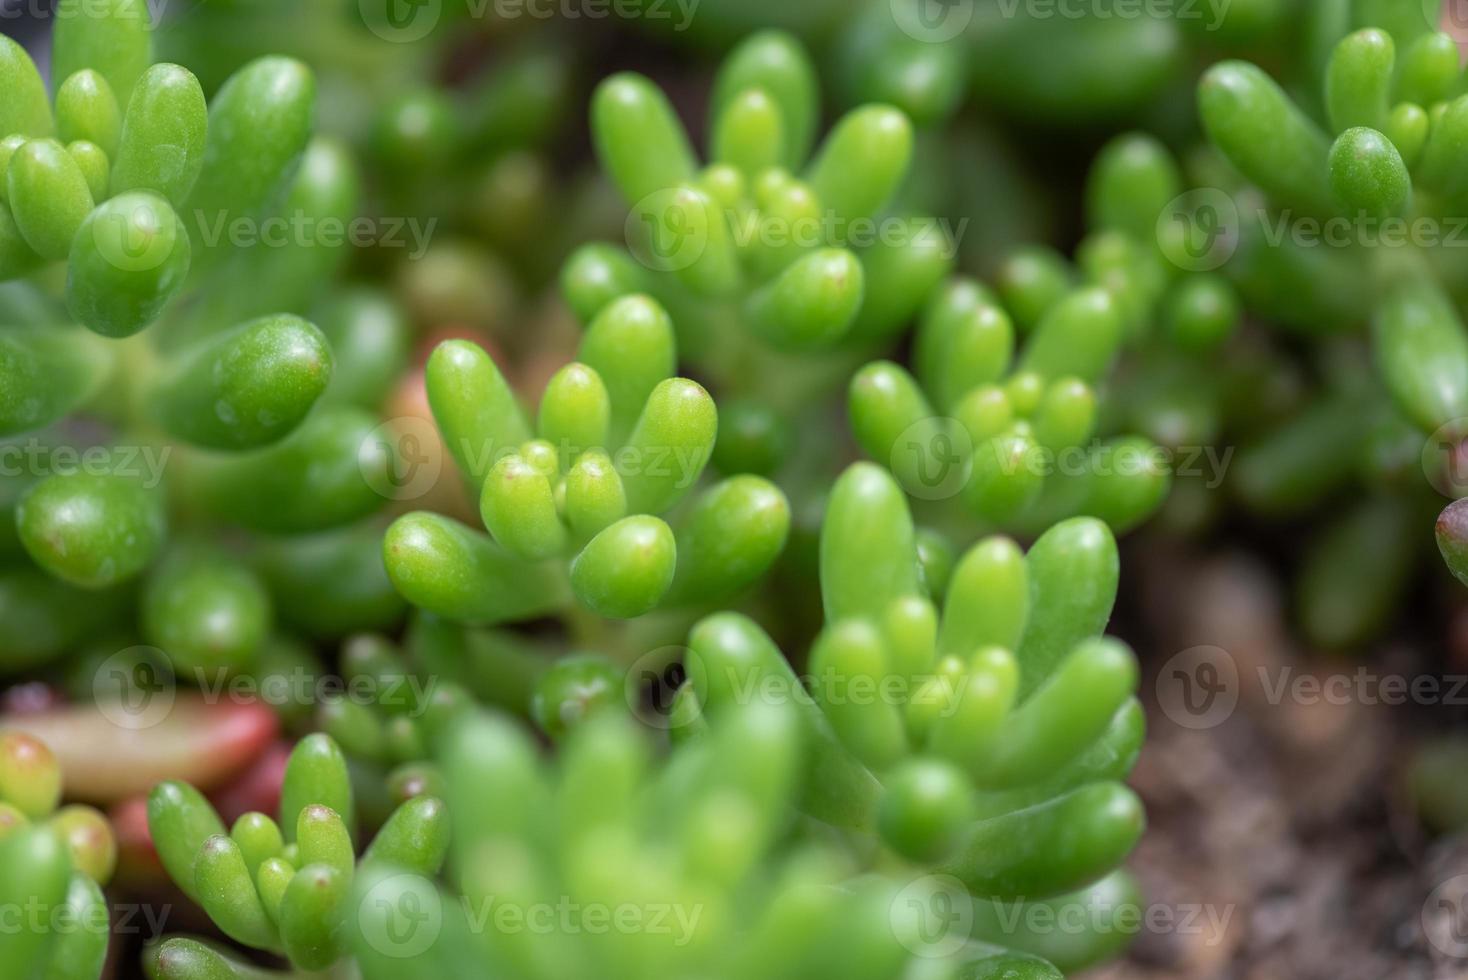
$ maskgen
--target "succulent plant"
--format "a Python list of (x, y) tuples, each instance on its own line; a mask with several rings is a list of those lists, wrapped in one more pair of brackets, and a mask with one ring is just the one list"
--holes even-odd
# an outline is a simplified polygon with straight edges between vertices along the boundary
[(62, 774), (56, 758), (44, 742), (21, 733), (0, 730), (0, 896), (13, 921), (0, 937), (0, 951), (11, 974), (19, 978), (54, 977), (63, 980), (96, 980), (101, 974), (107, 954), (111, 911), (100, 889), (111, 877), (116, 859), (116, 843), (111, 826), (102, 814), (89, 806), (72, 804), (57, 809), (62, 791)]

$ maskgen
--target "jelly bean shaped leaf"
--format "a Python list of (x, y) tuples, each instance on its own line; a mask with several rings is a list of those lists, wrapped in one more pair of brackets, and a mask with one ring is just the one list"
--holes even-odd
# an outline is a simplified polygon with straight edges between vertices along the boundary
[(621, 73), (608, 78), (598, 86), (592, 100), (591, 123), (599, 158), (628, 203), (635, 204), (651, 195), (691, 180), (697, 168), (696, 158), (683, 128), (666, 97), (650, 80), (634, 73)]
[(1364, 213), (1376, 217), (1393, 217), (1401, 214), (1407, 206), (1411, 193), (1411, 179), (1406, 165), (1396, 147), (1379, 131), (1362, 127), (1345, 130), (1333, 145), (1328, 158), (1329, 173), (1332, 190), (1348, 214)]
[(1117, 590), (1119, 563), (1114, 536), (1104, 523), (1090, 518), (1074, 518), (1055, 525), (1037, 540), (1025, 557), (1030, 583), (1030, 614), (1017, 653), (1022, 671), (1021, 698), (1039, 687), (1059, 663), (1082, 640), (1101, 633), (1109, 619)]
[(1381, 128), (1386, 121), (1396, 60), (1395, 45), (1390, 35), (1379, 29), (1365, 29), (1350, 35), (1340, 41), (1332, 54), (1325, 81), (1325, 94), (1330, 123), (1336, 133), (1357, 127)]
[(472, 342), (455, 340), (441, 343), (429, 358), (425, 375), (429, 401), (439, 430), (465, 478), (478, 490), (498, 455), (508, 452), (531, 436), (521, 408), (492, 358)]
[(888, 656), (880, 631), (868, 621), (853, 619), (828, 625), (815, 642), (810, 655), (814, 697), (843, 745), (859, 760), (878, 772), (894, 764), (904, 755), (908, 747), (899, 706), (889, 698), (877, 694), (889, 671)]
[(396, 809), (374, 838), (364, 855), (364, 862), (377, 862), (431, 877), (437, 874), (443, 865), (449, 844), (449, 828), (447, 811), (444, 802), (431, 796), (418, 796), (404, 803)]
[(11, 731), (0, 735), (0, 800), (13, 807), (24, 817), (39, 820), (51, 815), (60, 799), (62, 787), (60, 766), (54, 754), (44, 741), (25, 733)]
[(266, 913), (238, 846), (227, 835), (216, 835), (204, 841), (194, 862), (194, 889), (199, 903), (223, 933), (244, 945), (262, 949), (279, 949), (279, 934)]
[(648, 398), (659, 383), (673, 376), (676, 363), (676, 349), (672, 324), (667, 314), (657, 302), (643, 294), (616, 299), (604, 307), (591, 323), (581, 344), (578, 359), (597, 373), (606, 387), (611, 405), (610, 439), (613, 445), (621, 445), (640, 416)]
[(1121, 230), (1139, 241), (1150, 241), (1154, 235), (1157, 221), (1168, 204), (1182, 192), (1182, 177), (1169, 150), (1152, 136), (1142, 133), (1128, 133), (1117, 137), (1105, 146), (1092, 166), (1087, 183), (1087, 213), (1094, 228)]
[(783, 350), (804, 350), (830, 346), (850, 330), (859, 312), (867, 288), (863, 267), (854, 254), (843, 249), (822, 249), (804, 256), (790, 265), (773, 281), (753, 293), (746, 303), (745, 316), (752, 330), (769, 343)]
[(19, 134), (28, 137), (48, 137), (54, 133), (54, 124), (45, 86), (33, 61), (23, 47), (9, 36), (0, 35), (0, 87), (8, 94), (4, 106), (0, 108), (0, 131), (6, 135)]
[(583, 364), (571, 363), (560, 369), (547, 384), (540, 404), (537, 423), (537, 435), (557, 448), (560, 470), (564, 473), (581, 453), (589, 449), (606, 447), (611, 415), (611, 401), (605, 385), (595, 370)]
[(151, 572), (145, 584), (142, 602), (143, 635), (154, 645), (167, 652), (176, 668), (231, 672), (249, 667), (270, 629), (273, 613), (264, 586), (248, 568), (224, 553), (188, 541), (174, 549)]
[(713, 450), (718, 428), (717, 409), (707, 391), (695, 382), (680, 378), (672, 378), (658, 384), (649, 395), (635, 426), (615, 458), (619, 462), (629, 510), (634, 513), (658, 514), (670, 508), (688, 492), (701, 474)]
[(307, 970), (327, 969), (343, 955), (351, 878), (333, 866), (311, 863), (301, 868), (291, 880), (281, 899), (279, 915), (281, 938), (287, 955), (293, 963)]
[(1373, 319), (1372, 327), (1375, 355), (1387, 387), (1404, 414), (1425, 431), (1433, 431), (1444, 424), (1468, 418), (1468, 335), (1455, 308), (1436, 284), (1418, 276), (1407, 276), (1389, 287)]
[(560, 554), (567, 544), (567, 534), (556, 507), (550, 479), (522, 456), (512, 455), (500, 460), (489, 473), (484, 485), (480, 501), (481, 514), (488, 529), (499, 545), (516, 556), (527, 561), (543, 560)]
[(182, 207), (198, 180), (206, 153), (208, 114), (202, 89), (194, 75), (182, 66), (164, 63), (151, 66), (143, 75), (126, 106), (118, 147), (112, 168), (111, 193), (118, 194), (132, 190), (151, 190), (167, 199), (174, 207)]
[(72, 873), (65, 845), (49, 828), (40, 825), (22, 828), (0, 840), (0, 898), (14, 910), (29, 909), (42, 916), (40, 928), (9, 928), (0, 935), (0, 956), (14, 976), (27, 978), (43, 976), (60, 926), (51, 924), (51, 916), (61, 914), (66, 902)]
[(676, 577), (668, 597), (672, 601), (723, 602), (761, 577), (781, 554), (789, 534), (790, 508), (786, 497), (775, 484), (754, 476), (737, 476), (721, 482), (699, 497), (690, 513), (678, 524)]
[(589, 324), (611, 302), (623, 296), (648, 291), (647, 271), (623, 249), (606, 243), (594, 242), (581, 246), (570, 255), (562, 267), (560, 278), (561, 294), (582, 324)]
[(127, 337), (154, 322), (184, 283), (191, 264), (191, 244), (183, 224), (163, 197), (143, 191), (118, 194), (91, 211), (71, 243), (67, 283), (67, 307), (75, 319), (96, 332), (111, 337)]
[(1123, 785), (1103, 782), (1089, 785), (1024, 812), (988, 819), (972, 826), (958, 856), (941, 867), (944, 872), (956, 876), (974, 895), (998, 898), (1045, 898), (1084, 886), (1116, 867), (1136, 843), (1145, 824), (1141, 801)]
[(1329, 145), (1325, 136), (1272, 79), (1256, 66), (1242, 61), (1224, 61), (1208, 70), (1199, 85), (1199, 112), (1209, 138), (1244, 176), (1260, 186), (1282, 205), (1300, 208), (1311, 214), (1329, 216), (1335, 210), (1322, 185)]
[(568, 596), (559, 570), (546, 565), (525, 564), (500, 548), (489, 537), (451, 519), (426, 512), (413, 512), (395, 520), (382, 543), (384, 565), (395, 589), (412, 604), (454, 621), (496, 623), (532, 618), (555, 610)]
[(1122, 339), (1122, 320), (1115, 298), (1107, 291), (1091, 288), (1076, 291), (1057, 303), (1037, 326), (1020, 359), (1020, 370), (1034, 372), (1050, 381), (1071, 375), (1091, 384), (1099, 379), (1115, 357)]
[(203, 269), (218, 261), (224, 241), (220, 234), (234, 219), (254, 219), (289, 175), (306, 147), (314, 120), (315, 79), (309, 69), (298, 61), (280, 57), (263, 57), (244, 65), (227, 80), (212, 100), (207, 123), (208, 136), (202, 164), (185, 208)]
[(919, 757), (906, 761), (888, 777), (878, 815), (878, 827), (885, 842), (899, 853), (913, 861), (928, 863), (944, 860), (957, 848), (964, 832), (973, 819), (971, 789), (965, 774), (954, 766), (940, 760)]
[(107, 81), (121, 103), (126, 103), (139, 78), (152, 62), (152, 11), (146, 0), (101, 0), (97, 2), (63, 0), (58, 9), (52, 45), (52, 76), (58, 86), (77, 71), (94, 68)]
[(875, 465), (860, 462), (848, 468), (836, 482), (829, 499), (820, 537), (820, 580), (827, 622), (875, 616), (897, 598), (920, 594), (914, 529), (906, 500), (892, 477)]
[(178, 438), (201, 447), (238, 450), (265, 446), (282, 438), (300, 423), (325, 389), (331, 376), (332, 360), (326, 340), (314, 325), (294, 315), (282, 314), (254, 319), (176, 353), (153, 390), (154, 413), (167, 430)]
[(157, 785), (149, 795), (147, 809), (149, 829), (160, 859), (171, 878), (188, 895), (198, 901), (194, 872), (195, 863), (205, 841), (225, 833), (225, 828), (212, 805), (193, 786), (177, 781), (165, 781)]
[(48, 139), (32, 139), (14, 151), (7, 174), (7, 199), (15, 224), (28, 245), (41, 257), (50, 260), (64, 259), (70, 251), (74, 237), (93, 207), (93, 198), (83, 170), (60, 142)]
[(580, 601), (599, 614), (616, 619), (634, 618), (655, 609), (671, 585), (676, 565), (676, 543), (672, 532), (662, 520), (648, 516), (631, 516), (614, 523), (592, 539), (572, 561), (570, 574), (572, 587)]
[[(58, 138), (65, 143), (82, 140), (96, 144), (110, 160), (115, 158), (122, 125), (122, 110), (110, 85), (99, 73), (91, 69), (84, 69), (68, 77), (57, 90), (55, 107)], [(101, 201), (102, 195), (93, 194)]]
[(150, 486), (140, 477), (75, 471), (47, 477), (30, 488), (17, 507), (16, 518), (22, 542), (35, 562), (64, 581), (86, 588), (104, 588), (126, 580), (142, 571), (160, 551), (167, 524), (161, 490)]
[(807, 178), (816, 197), (837, 221), (871, 218), (887, 203), (905, 175), (912, 153), (913, 135), (911, 123), (902, 112), (889, 106), (875, 104), (854, 109), (838, 121), (810, 165)]
[(789, 171), (804, 163), (813, 141), (819, 118), (818, 81), (809, 57), (795, 37), (780, 31), (763, 31), (751, 35), (732, 51), (721, 65), (716, 80), (710, 111), (710, 117), (718, 120), (746, 91), (759, 90), (767, 94), (779, 110), (781, 140), (776, 145), (780, 164)]

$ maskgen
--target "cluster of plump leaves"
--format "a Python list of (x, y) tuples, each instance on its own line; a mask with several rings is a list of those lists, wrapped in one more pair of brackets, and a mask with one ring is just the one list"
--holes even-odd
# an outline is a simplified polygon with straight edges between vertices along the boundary
[[(309, 302), (340, 256), (316, 247), (238, 249), (212, 239), (233, 217), (260, 217), (276, 206), (314, 218), (354, 214), (359, 180), (342, 148), (310, 136), (314, 81), (299, 62), (263, 57), (228, 79), (207, 109), (192, 74), (152, 61), (141, 4), (117, 0), (106, 17), (60, 33), (55, 110), (21, 49), (0, 47), (0, 81), (16, 81), (0, 229), (0, 265), (21, 274), (67, 259), (67, 306), (86, 330), (58, 331), (43, 317), (1, 333), (0, 435), (35, 431), (103, 397), (118, 340), (154, 324), (118, 417), (181, 447), (170, 473), (187, 502), (170, 514), (163, 490), (116, 474), (47, 476), (4, 500), (17, 532), (0, 549), (35, 564), (0, 573), (0, 596), (19, 627), (0, 646), (6, 668), (39, 663), (125, 611), (139, 579), (138, 631), (179, 669), (320, 674), (314, 653), (280, 626), (315, 640), (397, 623), (407, 602), (416, 608), (401, 652), (380, 636), (356, 636), (341, 656), (343, 679), (450, 678), (430, 703), (327, 701), (290, 759), (278, 819), (248, 813), (228, 829), (196, 789), (167, 781), (149, 799), (150, 833), (168, 873), (230, 939), (311, 972), (342, 966), (382, 980), (426, 973), (509, 975), (900, 976), (922, 936), (896, 892), (909, 878), (940, 870), (963, 882), (976, 931), (934, 975), (1048, 977), (1113, 954), (1123, 932), (1089, 935), (1065, 949), (1008, 927), (1013, 902), (1060, 905), (1131, 894), (1116, 868), (1142, 830), (1139, 804), (1121, 784), (1142, 738), (1131, 652), (1100, 635), (1114, 599), (1117, 554), (1106, 522), (1085, 518), (1055, 525), (1025, 554), (1008, 539), (986, 538), (957, 561), (915, 529), (899, 484), (870, 464), (848, 470), (828, 501), (821, 569), (828, 624), (814, 649), (808, 695), (773, 642), (748, 618), (720, 613), (695, 627), (666, 760), (625, 716), (626, 679), (609, 658), (583, 655), (553, 664), (523, 635), (487, 628), (557, 614), (570, 622), (718, 609), (767, 572), (786, 544), (791, 508), (775, 484), (750, 474), (696, 486), (711, 457), (724, 474), (773, 473), (787, 457), (789, 410), (807, 408), (921, 313), (916, 380), (891, 363), (873, 364), (853, 381), (851, 408), (860, 442), (912, 489), (897, 437), (913, 423), (952, 413), (976, 447), (963, 500), (987, 524), (1043, 529), (1059, 517), (1086, 511), (1124, 530), (1151, 513), (1167, 486), (1166, 472), (1040, 487), (1024, 464), (1031, 450), (1082, 447), (1098, 427), (1097, 389), (1120, 349), (1158, 315), (1131, 250), (1103, 237), (1069, 266), (1038, 261), (1038, 281), (1013, 273), (990, 290), (950, 275), (952, 244), (926, 222), (888, 212), (913, 152), (909, 116), (882, 102), (848, 112), (814, 154), (818, 85), (807, 55), (789, 35), (760, 33), (737, 47), (715, 81), (708, 166), (701, 166), (664, 95), (640, 76), (618, 75), (599, 87), (591, 109), (597, 154), (631, 207), (630, 250), (588, 245), (565, 266), (562, 291), (586, 329), (577, 360), (554, 375), (531, 420), (488, 353), (466, 340), (443, 343), (428, 361), (425, 386), (435, 420), (489, 533), (425, 511), (399, 517), (385, 537), (362, 521), (382, 504), (365, 474), (393, 466), (372, 414), (403, 359), (403, 328), (373, 295), (342, 296), (311, 324)], [(699, 909), (686, 943), (657, 933), (496, 931), (462, 917), (490, 899), (552, 906), (567, 895), (586, 905)], [(437, 174), (481, 147), (455, 106), (411, 92), (379, 117), (373, 149), (390, 172)], [(212, 980), (261, 972), (212, 943), (178, 936), (150, 948), (144, 965), (154, 980)], [(385, 949), (401, 899), (441, 901), (443, 936), (407, 959)], [(902, 244), (789, 243), (790, 227), (884, 219), (907, 228)], [(462, 709), (469, 695), (533, 718), (563, 751), (552, 766), (514, 723)], [(206, 536), (170, 534), (170, 524), (238, 527), (256, 536), (245, 556)], [(677, 374), (680, 353), (715, 385), (747, 399), (720, 420), (708, 391)], [(727, 678), (786, 683), (785, 702), (746, 704)], [(852, 703), (839, 687), (846, 681), (904, 688), (897, 702)], [(448, 886), (436, 884), (452, 818), (456, 845)], [(1015, 364), (1013, 318), (1032, 338)], [(873, 842), (841, 847), (823, 824)], [(358, 863), (362, 827), (383, 826)]]
[[(345, 757), (330, 736), (319, 734), (302, 739), (290, 756), (283, 779), (278, 821), (258, 812), (244, 813), (227, 831), (211, 803), (188, 784), (174, 781), (160, 783), (147, 801), (149, 829), (163, 865), (178, 886), (205, 911), (222, 933), (244, 946), (283, 955), (297, 968), (310, 971), (326, 970), (347, 955), (354, 932), (354, 878), (380, 866), (406, 874), (434, 877), (441, 868), (448, 848), (449, 823), (443, 802), (433, 796), (418, 795), (400, 804), (373, 838), (358, 862), (354, 796)], [(174, 938), (153, 946), (145, 955), (145, 968), (154, 980), (188, 980), (237, 975), (231, 954), (205, 943)]]
[(15, 924), (0, 934), (0, 953), (8, 975), (27, 980), (96, 980), (104, 969), (110, 932), (110, 910), (101, 890), (114, 872), (117, 848), (111, 827), (103, 815), (89, 806), (74, 804), (57, 809), (62, 794), (62, 773), (53, 752), (40, 740), (16, 732), (0, 732), (0, 901), (15, 914)]
[[(802, 45), (780, 32), (758, 32), (745, 40), (723, 62), (710, 100), (709, 163), (703, 167), (665, 95), (643, 76), (624, 72), (602, 82), (592, 100), (592, 131), (598, 158), (629, 206), (627, 237), (632, 252), (605, 244), (586, 245), (570, 257), (562, 273), (562, 291), (577, 317), (588, 323), (620, 296), (649, 292), (671, 311), (684, 357), (727, 390), (774, 406), (799, 407), (838, 376), (847, 360), (837, 352), (861, 351), (891, 340), (951, 267), (952, 244), (934, 222), (886, 210), (906, 175), (913, 152), (913, 127), (903, 112), (878, 102), (861, 106), (843, 115), (813, 154), (819, 108), (816, 74)], [(878, 220), (902, 233), (866, 236), (861, 231)]]
[[(372, 435), (379, 406), (407, 360), (407, 325), (393, 302), (372, 290), (344, 290), (320, 297), (346, 252), (312, 230), (357, 215), (361, 179), (345, 147), (312, 134), (316, 80), (302, 63), (283, 57), (258, 57), (225, 79), (207, 106), (195, 76), (176, 64), (151, 64), (154, 33), (145, 3), (112, 0), (64, 8), (55, 19), (54, 108), (30, 58), (9, 38), (0, 38), (0, 73), (6, 84), (0, 193), (0, 237), (23, 262), (0, 261), (5, 276), (36, 273), (8, 288), (0, 337), (0, 435), (27, 452), (38, 449), (37, 475), (7, 476), (0, 484), (3, 633), (0, 660), (8, 671), (43, 664), (122, 619), (142, 578), (139, 637), (169, 652), (176, 668), (244, 668), (269, 658), (278, 625), (313, 637), (393, 624), (404, 610), (376, 560), (377, 532), (359, 523), (381, 508), (393, 453)], [(246, 555), (196, 533), (202, 524), (240, 528), (258, 534)], [(52, 260), (66, 260), (66, 308), (45, 296)], [(267, 242), (261, 230), (275, 217), (307, 231)], [(90, 159), (102, 170), (91, 186), (76, 183)], [(104, 423), (90, 428), (68, 424), (78, 410)], [(235, 237), (242, 222), (257, 233), (254, 243)], [(99, 452), (106, 465), (75, 465)], [(120, 341), (149, 326), (139, 343)], [(68, 314), (88, 329), (62, 326)]]
[[(727, 705), (695, 726), (683, 726), (667, 756), (659, 757), (647, 731), (619, 712), (598, 712), (568, 732), (554, 761), (546, 760), (520, 727), (494, 714), (472, 712), (455, 719), (438, 743), (453, 830), (448, 869), (452, 892), (424, 876), (373, 869), (358, 878), (378, 901), (362, 907), (357, 962), (366, 980), (399, 980), (409, 968), (470, 976), (484, 971), (525, 980), (597, 973), (609, 976), (797, 977), (837, 970), (843, 977), (892, 978), (920, 963), (926, 937), (898, 878), (863, 874), (852, 853), (795, 818), (807, 769), (807, 739), (815, 734), (793, 703), (767, 700)], [(1005, 950), (977, 935), (928, 964), (934, 975), (1054, 978), (1061, 975), (1041, 958), (1021, 950)], [(430, 946), (388, 919), (394, 908), (435, 909)], [(600, 927), (592, 917), (630, 909), (660, 918), (648, 928)], [(533, 915), (557, 909), (557, 929), (532, 928)]]
[(904, 494), (889, 474), (867, 463), (848, 468), (832, 492), (820, 539), (820, 576), (827, 623), (809, 653), (804, 684), (770, 638), (751, 620), (731, 613), (710, 617), (693, 628), (685, 667), (689, 680), (676, 696), (669, 723), (697, 731), (755, 697), (788, 702), (802, 732), (798, 806), (818, 821), (878, 836), (891, 852), (914, 866), (953, 876), (979, 901), (1038, 901), (1096, 885), (1117, 867), (1141, 834), (1143, 818), (1139, 799), (1122, 784), (1140, 749), (1144, 716), (1135, 696), (1138, 664), (1126, 645), (1099, 635), (1110, 617), (1119, 575), (1115, 542), (1104, 522), (1082, 517), (1054, 525), (1026, 552), (999, 535), (976, 542), (950, 569), (923, 560)]
[(430, 356), (426, 373), (428, 396), (438, 428), (479, 504), (487, 535), (439, 514), (415, 511), (396, 520), (382, 545), (388, 574), (401, 594), (413, 605), (452, 620), (488, 624), (522, 620), (563, 610), (570, 598), (603, 617), (634, 618), (663, 605), (721, 602), (758, 578), (782, 551), (789, 526), (788, 504), (778, 487), (760, 477), (733, 477), (699, 492), (677, 519), (678, 532), (660, 517), (690, 492), (712, 454), (719, 423), (713, 400), (699, 384), (677, 376), (674, 333), (667, 313), (651, 298), (634, 294), (611, 302), (586, 329), (578, 361), (563, 367), (545, 386), (533, 428), (491, 357), (469, 341), (447, 341)]
[(857, 440), (873, 459), (891, 468), (903, 486), (918, 497), (959, 496), (970, 515), (991, 526), (1038, 532), (1058, 520), (1083, 513), (1103, 518), (1118, 531), (1129, 529), (1151, 515), (1167, 494), (1170, 474), (1155, 445), (1143, 437), (1095, 440), (1098, 421), (1095, 385), (1107, 375), (1124, 341), (1123, 301), (1100, 285), (1079, 285), (1033, 306), (1037, 318), (1022, 354), (1012, 362), (1016, 327), (995, 293), (976, 281), (958, 278), (936, 293), (921, 317), (913, 346), (917, 378), (893, 361), (875, 361), (859, 371), (850, 382), (847, 405)]
[[(1237, 462), (1234, 484), (1246, 506), (1272, 516), (1298, 514), (1358, 479), (1363, 487), (1355, 503), (1315, 537), (1297, 581), (1302, 623), (1310, 640), (1333, 647), (1359, 643), (1381, 631), (1406, 586), (1420, 537), (1411, 533), (1434, 507), (1432, 486), (1453, 487), (1455, 448), (1468, 413), (1468, 338), (1458, 304), (1463, 292), (1450, 241), (1468, 197), (1462, 182), (1465, 101), (1456, 42), (1436, 29), (1438, 5), (1344, 4), (1322, 23), (1323, 52), (1298, 78), (1304, 101), (1298, 101), (1258, 66), (1230, 60), (1210, 68), (1197, 88), (1200, 118), (1211, 145), (1228, 164), (1196, 177), (1232, 198), (1241, 216), (1236, 253), (1226, 268), (1250, 310), (1306, 338), (1332, 338), (1369, 324), (1370, 365), (1358, 363), (1345, 344), (1318, 344), (1324, 379), (1283, 422), (1257, 427)], [(1297, 223), (1332, 221), (1364, 232), (1314, 249), (1287, 232)], [(1454, 523), (1445, 512), (1438, 529), (1444, 555), (1454, 566)], [(1387, 233), (1425, 225), (1442, 231), (1435, 239)], [(1292, 383), (1290, 368), (1259, 364), (1273, 382)]]

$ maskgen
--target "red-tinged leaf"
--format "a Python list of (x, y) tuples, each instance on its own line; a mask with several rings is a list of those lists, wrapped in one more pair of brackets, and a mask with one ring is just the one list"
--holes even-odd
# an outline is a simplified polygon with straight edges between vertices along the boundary
[(186, 781), (205, 791), (218, 786), (255, 760), (276, 735), (278, 724), (275, 714), (261, 703), (207, 702), (202, 695), (181, 695), (149, 726), (130, 727), (140, 716), (122, 716), (115, 707), (105, 710), (94, 705), (76, 705), (42, 714), (5, 719), (6, 726), (37, 736), (48, 744), (62, 764), (66, 797), (87, 802), (111, 803), (147, 793), (157, 783), (171, 778)]

